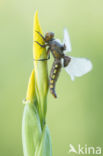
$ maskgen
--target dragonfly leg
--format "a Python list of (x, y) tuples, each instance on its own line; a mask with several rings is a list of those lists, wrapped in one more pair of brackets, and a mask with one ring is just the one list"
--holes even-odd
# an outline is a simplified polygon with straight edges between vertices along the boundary
[(44, 41), (45, 41), (45, 40), (44, 36), (40, 33), (41, 32), (35, 31), (36, 32), (41, 36)]
[(46, 44), (43, 45), (38, 42), (39, 41), (33, 41), (36, 42), (40, 47), (44, 48), (48, 45)]
[(49, 60), (50, 58), (50, 49), (51, 51), (50, 46), (47, 50), (47, 55)]

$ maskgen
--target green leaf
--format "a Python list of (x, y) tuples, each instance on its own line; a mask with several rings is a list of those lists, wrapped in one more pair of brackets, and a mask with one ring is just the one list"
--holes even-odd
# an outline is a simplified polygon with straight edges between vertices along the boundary
[(33, 156), (52, 156), (52, 148), (50, 135), (49, 130), (47, 126), (48, 125), (45, 125), (43, 131), (40, 143), (37, 147), (35, 153), (35, 155)]
[(27, 156), (34, 156), (35, 151), (36, 147), (40, 141), (41, 139), (42, 132), (39, 118), (38, 113), (36, 109), (34, 104), (25, 104), (24, 113), (23, 112), (22, 128), (22, 139), (23, 147), (24, 155)]

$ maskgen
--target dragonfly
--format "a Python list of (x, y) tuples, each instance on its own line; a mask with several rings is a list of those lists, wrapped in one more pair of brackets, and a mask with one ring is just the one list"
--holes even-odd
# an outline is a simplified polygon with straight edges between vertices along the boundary
[[(59, 39), (55, 39), (54, 36), (55, 36), (53, 32), (47, 32), (44, 36), (37, 31), (36, 32), (41, 36), (44, 41), (45, 44), (43, 45), (42, 46), (39, 42), (35, 41), (39, 46), (43, 47), (47, 47), (47, 54), (49, 59), (50, 55), (50, 51), (54, 58), (54, 59), (50, 73), (49, 80), (49, 86), (51, 94), (56, 98), (57, 98), (57, 95), (55, 89), (56, 83), (60, 73), (61, 69), (64, 68), (65, 70), (69, 75), (71, 79), (72, 80), (74, 81), (76, 77), (80, 77), (89, 72), (92, 70), (92, 64), (90, 60), (86, 58), (77, 57), (73, 57), (69, 55), (69, 56), (66, 54), (70, 54), (71, 50), (72, 52), (72, 48), (68, 31), (66, 30), (68, 29), (64, 29), (64, 38), (62, 43)], [(37, 61), (44, 61), (48, 59), (41, 59)]]

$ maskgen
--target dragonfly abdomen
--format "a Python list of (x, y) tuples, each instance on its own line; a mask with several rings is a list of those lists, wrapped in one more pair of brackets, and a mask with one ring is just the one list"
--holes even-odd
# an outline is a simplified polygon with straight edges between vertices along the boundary
[(51, 94), (56, 98), (57, 96), (55, 90), (55, 85), (59, 75), (62, 65), (61, 64), (61, 60), (59, 60), (55, 59), (53, 63), (52, 68), (50, 74), (49, 86)]

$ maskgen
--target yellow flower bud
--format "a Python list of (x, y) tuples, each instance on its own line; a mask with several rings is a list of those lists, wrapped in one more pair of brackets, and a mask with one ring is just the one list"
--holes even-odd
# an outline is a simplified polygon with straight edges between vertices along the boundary
[(35, 94), (35, 81), (34, 72), (34, 68), (29, 79), (28, 87), (27, 92), (26, 98), (24, 102), (24, 104), (29, 103), (33, 103), (34, 102)]
[(43, 37), (39, 37), (41, 36), (36, 32), (38, 32), (43, 35), (39, 22), (38, 17), (38, 11), (36, 11), (34, 18), (34, 22), (33, 35), (33, 53), (34, 59), (38, 60), (40, 57), (43, 51), (43, 49), (46, 49), (41, 47), (34, 41), (38, 41), (40, 44), (44, 45), (45, 44), (42, 38)]
[[(36, 95), (38, 103), (39, 114), (42, 126), (45, 122), (45, 118), (47, 106), (47, 101), (48, 85), (48, 75), (47, 64), (47, 60), (45, 61), (36, 61), (39, 59), (43, 59), (47, 58), (47, 55), (46, 48), (43, 48), (35, 42), (33, 44), (33, 51), (34, 61), (35, 77)], [(45, 43), (42, 38), (36, 31), (37, 31), (41, 34), (43, 35), (39, 22), (38, 16), (38, 12), (36, 11), (34, 19), (33, 36), (33, 41), (36, 41), (41, 44), (44, 45)]]

